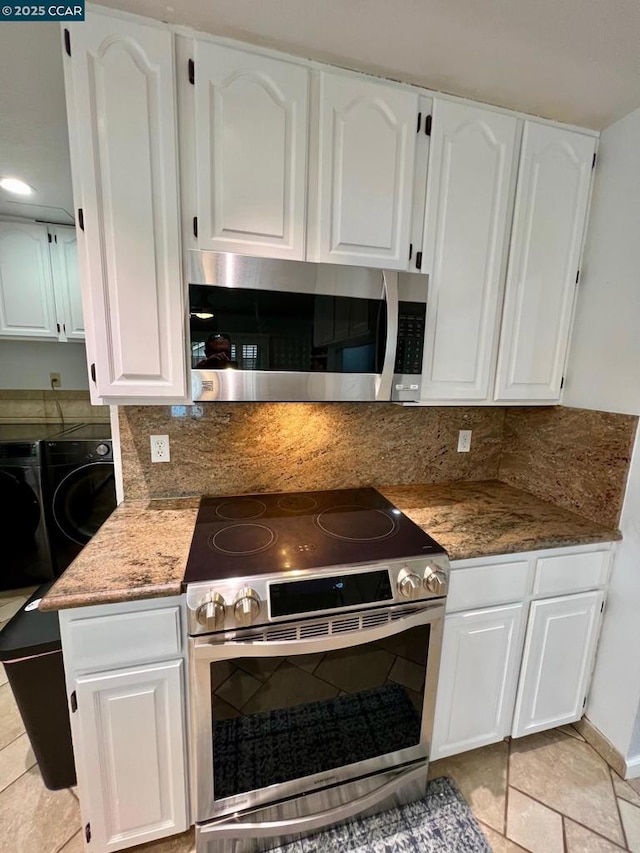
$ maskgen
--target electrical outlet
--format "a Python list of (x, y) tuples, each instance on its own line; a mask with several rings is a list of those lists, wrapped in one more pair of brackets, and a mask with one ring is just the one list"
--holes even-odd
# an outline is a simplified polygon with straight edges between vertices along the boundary
[(458, 446), (457, 448), (458, 452), (469, 452), (471, 447), (472, 430), (460, 430), (458, 438)]
[(52, 372), (49, 374), (50, 378), (50, 385), (52, 389), (61, 387), (61, 374), (57, 372)]
[(151, 459), (151, 463), (170, 462), (170, 452), (169, 435), (150, 435)]

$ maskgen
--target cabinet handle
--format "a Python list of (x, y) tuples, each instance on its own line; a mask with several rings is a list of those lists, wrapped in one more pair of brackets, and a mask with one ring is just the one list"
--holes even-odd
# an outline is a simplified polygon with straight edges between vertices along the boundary
[(95, 363), (92, 363), (90, 369), (91, 378), (94, 383), (96, 382), (96, 372)]
[(63, 332), (66, 334), (66, 325), (64, 322), (62, 325)]
[(431, 136), (432, 122), (432, 115), (429, 115), (425, 117), (425, 122), (424, 131), (426, 136)]
[(409, 260), (413, 259), (412, 258), (413, 252), (413, 247), (412, 243), (410, 243), (409, 252)]
[(193, 220), (193, 231), (194, 237), (198, 238), (198, 217), (194, 215)]
[(64, 40), (65, 50), (68, 56), (71, 56), (71, 52), (70, 31), (65, 28), (64, 31)]
[(70, 696), (70, 705), (72, 713), (75, 713), (77, 710), (77, 698), (76, 691), (73, 691)]
[(421, 128), (421, 124), (422, 114), (421, 112), (418, 113), (417, 126), (417, 133), (419, 133)]
[(190, 84), (195, 85), (195, 64), (193, 59), (188, 59), (188, 77)]
[(78, 212), (78, 224), (81, 230), (84, 232), (84, 218), (83, 209), (79, 207)]
[(58, 334), (60, 334), (61, 328), (60, 323), (57, 323), (57, 330)]
[(420, 251), (416, 253), (416, 268), (421, 271), (422, 263), (422, 251)]

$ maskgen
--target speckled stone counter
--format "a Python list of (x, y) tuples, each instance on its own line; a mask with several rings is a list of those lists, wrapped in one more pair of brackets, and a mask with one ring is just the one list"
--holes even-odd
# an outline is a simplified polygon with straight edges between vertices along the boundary
[(379, 488), (382, 493), (416, 523), (429, 532), (448, 552), (452, 561), (501, 554), (617, 540), (622, 537), (618, 530), (604, 527), (526, 492), (497, 481), (484, 481), (412, 486), (398, 486)]
[[(619, 531), (601, 526), (525, 492), (496, 481), (481, 481), (415, 486), (394, 486), (378, 488), (384, 495), (446, 548), (452, 560), (616, 540), (621, 538)], [(41, 609), (52, 610), (180, 594), (199, 502), (197, 497), (171, 500), (127, 501), (116, 510), (42, 601)]]
[(198, 497), (175, 500), (127, 501), (115, 510), (96, 535), (51, 589), (41, 603), (40, 610), (52, 610), (181, 594), (182, 582), (199, 504)]

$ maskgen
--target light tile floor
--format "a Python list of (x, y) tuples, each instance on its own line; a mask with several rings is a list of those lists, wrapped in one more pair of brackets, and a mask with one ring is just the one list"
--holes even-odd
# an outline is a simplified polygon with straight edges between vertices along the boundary
[[(618, 853), (622, 850), (640, 853), (640, 779), (626, 782), (616, 775), (573, 727), (568, 726), (515, 741), (504, 742), (432, 763), (429, 777), (444, 775), (452, 777), (471, 806), (495, 853)], [(51, 792), (44, 787), (2, 667), (0, 672), (0, 853), (84, 853), (78, 800), (73, 789)], [(193, 831), (172, 838), (132, 848), (135, 853), (194, 853)], [(0, 629), (20, 606), (32, 590), (0, 592)]]

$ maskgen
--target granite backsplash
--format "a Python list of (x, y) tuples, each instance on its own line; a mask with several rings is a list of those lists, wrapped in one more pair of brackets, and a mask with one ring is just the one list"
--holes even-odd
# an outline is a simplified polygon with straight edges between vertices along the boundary
[[(403, 407), (385, 403), (329, 404), (281, 403), (223, 403), (202, 405), (202, 416), (194, 417), (191, 407), (120, 407), (119, 416), (125, 496), (131, 500), (207, 494), (228, 494), (332, 488), (492, 480), (498, 479), (564, 507), (605, 526), (615, 527), (618, 523), (637, 422), (637, 417), (561, 407)], [(168, 434), (172, 461), (166, 464), (150, 464), (149, 434)], [(458, 429), (473, 430), (471, 453), (457, 453)]]

